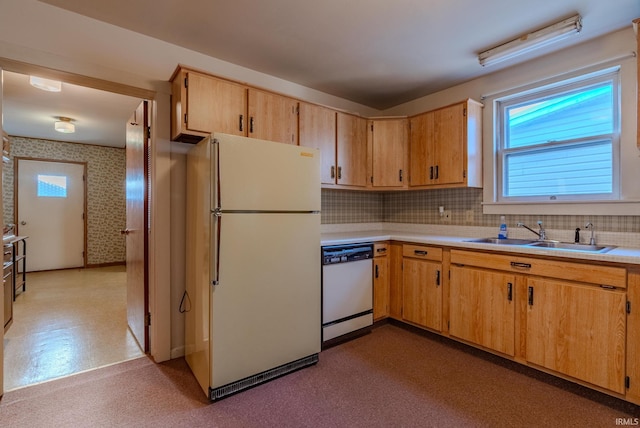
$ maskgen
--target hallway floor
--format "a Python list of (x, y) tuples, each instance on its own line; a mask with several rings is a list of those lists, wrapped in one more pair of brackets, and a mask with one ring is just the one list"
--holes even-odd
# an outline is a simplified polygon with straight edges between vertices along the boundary
[(126, 275), (125, 266), (40, 272), (27, 273), (26, 292), (18, 295), (14, 304), (14, 321), (4, 336), (4, 390), (6, 391), (135, 358), (144, 355), (128, 328), (126, 318)]

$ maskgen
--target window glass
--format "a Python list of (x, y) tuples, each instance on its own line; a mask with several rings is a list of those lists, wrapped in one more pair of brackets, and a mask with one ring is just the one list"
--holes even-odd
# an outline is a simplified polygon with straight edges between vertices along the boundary
[(44, 197), (67, 198), (67, 176), (45, 175), (37, 174), (37, 197)]
[(619, 132), (618, 95), (619, 90), (617, 70), (562, 84), (511, 96), (497, 103), (500, 122), (497, 149), (499, 161), (498, 173), (502, 200), (583, 200), (616, 199), (618, 193), (615, 173), (617, 169)]

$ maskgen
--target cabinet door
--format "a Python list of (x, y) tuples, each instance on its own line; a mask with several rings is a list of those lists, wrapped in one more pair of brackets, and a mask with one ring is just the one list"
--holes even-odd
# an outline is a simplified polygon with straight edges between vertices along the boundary
[(416, 259), (404, 258), (403, 263), (403, 304), (402, 315), (404, 320), (438, 331), (442, 331), (442, 294), (441, 279), (442, 264)]
[(343, 185), (365, 187), (367, 183), (367, 120), (363, 118), (339, 112), (337, 112), (337, 119), (337, 184)]
[(372, 148), (372, 187), (391, 187), (400, 188), (405, 186), (405, 148), (406, 144), (408, 123), (407, 119), (396, 119), (392, 120), (380, 120), (370, 121), (370, 132)]
[(246, 110), (246, 90), (244, 86), (195, 72), (187, 72), (187, 94), (186, 123), (188, 130), (208, 133), (219, 132), (241, 136), (245, 136), (244, 126)]
[(290, 98), (250, 88), (248, 91), (248, 113), (249, 117), (248, 132), (248, 137), (290, 144), (297, 145), (298, 139), (298, 121), (297, 112), (298, 102)]
[(389, 245), (390, 249), (390, 287), (389, 310), (389, 316), (394, 319), (398, 320), (402, 320), (403, 278), (403, 244), (397, 243), (392, 243)]
[(374, 320), (378, 320), (389, 316), (389, 304), (390, 290), (389, 286), (390, 282), (389, 267), (389, 259), (386, 255), (382, 257), (375, 257), (373, 263), (374, 291), (373, 302), (374, 300), (373, 313)]
[(336, 184), (336, 112), (327, 108), (301, 102), (299, 106), (299, 145), (319, 149), (321, 157), (321, 184)]
[(434, 166), (436, 162), (434, 158), (434, 112), (428, 112), (410, 119), (410, 136), (409, 141), (410, 165), (410, 186), (422, 186), (432, 184), (434, 177)]
[(434, 111), (434, 145), (435, 157), (434, 184), (443, 184), (464, 183), (465, 158), (464, 157), (466, 145), (465, 125), (466, 103), (461, 103)]
[(626, 320), (625, 315), (625, 292), (603, 289), (599, 287), (546, 279), (530, 278), (527, 280), (528, 294), (526, 348), (526, 361), (562, 373), (618, 393), (624, 393)]
[(456, 266), (452, 266), (450, 272), (450, 324), (449, 329), (450, 335), (494, 350), (514, 357), (515, 351), (515, 275)]

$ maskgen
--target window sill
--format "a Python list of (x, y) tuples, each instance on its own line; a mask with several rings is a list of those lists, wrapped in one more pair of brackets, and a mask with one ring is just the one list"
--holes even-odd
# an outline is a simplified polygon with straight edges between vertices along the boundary
[(620, 200), (616, 201), (595, 201), (591, 202), (575, 201), (563, 201), (533, 202), (529, 203), (523, 202), (483, 202), (483, 214), (517, 214), (521, 215), (525, 214), (552, 215), (607, 215), (614, 216), (637, 215), (640, 213), (640, 201), (636, 200)]

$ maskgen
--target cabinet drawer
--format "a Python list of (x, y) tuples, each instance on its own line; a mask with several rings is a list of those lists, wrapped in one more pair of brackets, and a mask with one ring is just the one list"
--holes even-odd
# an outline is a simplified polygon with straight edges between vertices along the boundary
[(451, 250), (451, 263), (456, 264), (480, 267), (491, 269), (567, 280), (611, 286), (622, 288), (626, 288), (626, 269), (620, 267), (598, 266), (582, 263), (540, 259), (518, 255), (498, 255), (459, 250)]
[(374, 257), (380, 257), (385, 256), (390, 253), (389, 252), (389, 244), (386, 242), (377, 242), (379, 243), (374, 243)]
[(403, 257), (408, 257), (429, 260), (438, 261), (442, 261), (442, 249), (440, 248), (427, 246), (415, 245), (409, 245), (405, 244), (403, 247)]

